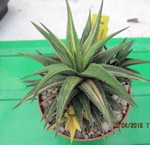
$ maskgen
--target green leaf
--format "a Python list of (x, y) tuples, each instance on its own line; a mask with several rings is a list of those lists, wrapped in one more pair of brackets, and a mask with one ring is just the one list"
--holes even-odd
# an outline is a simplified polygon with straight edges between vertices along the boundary
[(83, 122), (82, 117), (83, 119), (83, 107), (79, 101), (78, 97), (75, 97), (79, 95), (78, 94), (72, 99), (72, 105), (74, 109), (75, 113), (75, 114), (77, 117), (79, 123), (82, 124)]
[(89, 35), (89, 34), (91, 30), (91, 11), (89, 11), (89, 14), (88, 19), (86, 23), (85, 27), (82, 34), (80, 42), (80, 47), (82, 47), (82, 46), (86, 40)]
[(113, 96), (106, 96), (108, 103), (108, 105), (109, 103), (112, 109), (113, 107), (113, 110), (121, 110), (121, 108), (122, 110), (121, 105), (118, 104), (112, 97)]
[(77, 34), (75, 29), (73, 20), (69, 4), (68, 5), (68, 0), (66, 0), (67, 10), (68, 17), (67, 28), (67, 40), (66, 38), (67, 42), (67, 46), (70, 51), (70, 53), (71, 51), (73, 56), (75, 53), (76, 58), (73, 59), (76, 60), (74, 59), (80, 60), (76, 65), (78, 67), (79, 71), (83, 68), (81, 68), (81, 58), (82, 60), (81, 48), (80, 48), (78, 39)]
[(88, 51), (88, 50), (92, 45), (94, 43), (97, 41), (97, 37), (99, 30), (101, 17), (103, 5), (103, 0), (102, 0), (100, 8), (97, 16), (96, 21), (94, 24), (94, 25), (91, 30), (85, 42), (82, 47), (85, 52)]
[(127, 36), (126, 39), (125, 37), (121, 43), (125, 43), (127, 40)]
[(62, 41), (58, 39), (47, 27), (42, 24), (42, 25), (48, 32), (48, 33), (43, 29), (34, 23), (32, 21), (32, 23), (39, 32), (47, 39), (52, 46), (53, 48), (56, 52), (59, 57), (63, 63), (71, 66), (70, 62), (73, 62), (69, 60), (71, 59), (69, 58), (73, 57), (71, 55), (64, 44), (61, 42)]
[(99, 110), (93, 105), (91, 105), (92, 107), (91, 106), (92, 110), (92, 116), (95, 121), (96, 124), (99, 130), (102, 131), (102, 118), (100, 116)]
[(89, 98), (83, 93), (79, 93), (81, 94), (78, 94), (78, 97), (79, 101), (81, 104), (83, 108), (87, 114), (88, 118), (90, 123), (92, 123), (92, 115), (91, 111), (90, 102)]
[(23, 79), (27, 78), (28, 77), (34, 76), (35, 75), (39, 75), (43, 73), (47, 73), (49, 71), (53, 71), (53, 69), (62, 68), (66, 69), (69, 73), (69, 70), (71, 74), (76, 74), (77, 72), (70, 68), (66, 65), (59, 63), (61, 64), (53, 64), (49, 66), (47, 66), (30, 74), (22, 78)]
[(94, 81), (88, 80), (84, 82), (78, 87), (87, 95), (87, 96), (95, 105), (99, 110), (100, 111), (101, 111), (104, 116), (104, 117), (108, 122), (111, 127), (112, 127), (112, 121), (109, 114), (108, 109), (101, 94), (101, 91), (100, 93), (97, 87), (93, 82)]
[(140, 74), (141, 73), (133, 69), (129, 68), (124, 67), (126, 68), (125, 69), (136, 74)]
[(53, 101), (49, 106), (48, 110), (48, 114), (44, 117), (46, 117), (46, 121), (44, 127), (45, 128), (48, 123), (49, 119), (50, 121), (53, 115), (56, 110), (57, 103), (56, 99), (54, 100)]
[(79, 89), (78, 88), (74, 88), (72, 92), (71, 93), (68, 98), (69, 98), (66, 104), (69, 104), (69, 101), (70, 103), (72, 99), (79, 93)]
[(81, 59), (80, 60), (77, 54), (78, 53), (74, 53), (74, 59), (73, 63), (74, 65), (74, 69), (78, 72), (82, 72)]
[[(41, 86), (41, 90), (40, 88), (37, 94), (38, 95), (48, 90), (49, 89), (56, 87), (58, 87), (62, 85), (64, 81), (65, 80), (59, 79), (54, 78), (54, 80), (50, 82), (46, 83), (45, 84), (42, 88)], [(35, 91), (35, 88), (37, 87), (35, 87), (30, 90), (32, 91), (30, 91), (25, 95), (23, 99), (20, 100), (22, 101), (19, 101), (13, 109), (17, 108), (19, 106), (28, 100), (33, 99)]]
[(32, 98), (32, 95), (35, 89), (34, 88), (32, 89), (27, 93), (23, 99), (20, 99), (22, 100), (18, 102), (13, 108), (14, 110), (16, 108), (28, 100)]
[(107, 84), (111, 86), (112, 86), (112, 88), (119, 92), (122, 96), (119, 97), (121, 97), (125, 100), (130, 104), (134, 106), (136, 106), (136, 105), (132, 99), (126, 91), (124, 87), (119, 83), (121, 82), (117, 82), (119, 81), (105, 69), (99, 64), (94, 64), (94, 63), (90, 65), (89, 66), (85, 71), (80, 74), (82, 77), (86, 77), (90, 78), (88, 77), (94, 78), (106, 83)]
[(83, 125), (82, 130), (87, 130), (85, 131), (89, 132), (91, 131), (91, 127), (89, 121), (87, 119), (83, 118), (83, 122), (84, 126)]
[(44, 84), (44, 83), (52, 77), (58, 74), (67, 74), (72, 75), (70, 74), (74, 75), (78, 74), (73, 70), (67, 66), (62, 64), (52, 64), (54, 65), (50, 65), (48, 71), (48, 73), (41, 79), (36, 88), (34, 94), (35, 97), (36, 95), (39, 90)]
[(130, 51), (130, 49), (134, 42), (134, 39), (133, 42), (132, 40), (130, 44), (129, 42), (129, 45), (124, 48), (121, 49), (123, 50), (120, 50), (118, 54), (116, 56), (117, 59), (121, 60), (127, 57), (132, 51), (132, 48)]
[[(64, 75), (56, 75), (54, 76), (49, 80), (46, 82), (44, 86), (48, 86), (49, 84), (53, 84), (54, 82), (61, 81), (65, 80), (66, 76)], [(33, 81), (34, 80), (27, 82), (30, 84), (26, 85), (26, 87), (35, 86), (39, 83), (40, 79), (39, 80), (35, 80)]]
[(97, 52), (100, 52), (108, 40), (112, 38), (114, 36), (123, 31), (127, 29), (129, 27), (125, 28), (114, 33), (99, 41), (92, 45), (87, 51), (83, 53), (83, 67), (84, 69), (89, 65), (92, 60), (92, 59)]
[(137, 74), (134, 73), (122, 68), (110, 65), (102, 64), (102, 68), (103, 66), (108, 72), (114, 76), (126, 78), (139, 80), (142, 81), (148, 81), (146, 82), (150, 81), (150, 80), (149, 80), (137, 75)]
[(55, 58), (51, 56), (50, 58), (50, 56), (48, 57), (43, 55), (31, 54), (22, 53), (18, 53), (18, 54), (23, 56), (28, 57), (35, 60), (39, 62), (45, 66), (47, 66), (51, 64), (58, 63), (60, 63), (60, 61), (56, 61), (56, 60), (52, 58)]
[(77, 85), (78, 84), (82, 81), (82, 79), (78, 77), (74, 76), (70, 76), (72, 77), (68, 77), (64, 82), (60, 90), (59, 95), (57, 100), (57, 104), (56, 119), (56, 131), (61, 120), (64, 110), (66, 106), (66, 104), (69, 99), (70, 95)]
[(121, 97), (123, 95), (121, 93), (116, 90), (111, 86), (105, 83), (102, 83), (101, 87), (102, 87), (105, 92), (111, 95), (114, 95), (115, 94)]
[(40, 79), (38, 80), (36, 80), (33, 82), (28, 83), (25, 87), (31, 87), (37, 85), (39, 83)]
[(108, 122), (111, 126), (111, 123), (112, 122), (114, 122), (115, 118), (114, 120), (114, 116), (111, 108), (109, 105), (108, 101), (107, 101), (105, 92), (102, 88), (99, 81), (95, 79), (93, 79), (94, 84), (96, 85), (104, 101), (106, 107), (108, 111), (109, 117), (110, 115), (111, 122), (110, 122)]
[(132, 45), (130, 44), (134, 42), (131, 42), (133, 41), (129, 42), (122, 43), (112, 48), (106, 50), (100, 53), (99, 54), (96, 58), (95, 57), (93, 61), (97, 63), (106, 63), (118, 52), (122, 49), (130, 45)]
[(125, 62), (121, 64), (121, 67), (125, 67), (133, 65), (142, 64), (146, 63), (150, 63), (150, 61), (138, 59), (133, 59), (135, 58), (131, 59), (133, 58), (127, 58)]

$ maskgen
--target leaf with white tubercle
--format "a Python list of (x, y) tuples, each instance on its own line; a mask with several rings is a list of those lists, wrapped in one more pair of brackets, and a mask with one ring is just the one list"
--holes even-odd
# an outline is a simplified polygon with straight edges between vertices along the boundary
[(93, 81), (101, 95), (104, 101), (105, 106), (107, 107), (108, 113), (111, 119), (111, 122), (108, 123), (111, 124), (109, 123), (114, 122), (114, 116), (112, 115), (113, 113), (111, 108), (110, 107), (106, 98), (106, 94), (104, 90), (103, 90), (99, 81), (95, 79), (91, 80)]
[(61, 88), (60, 89), (59, 95), (57, 99), (57, 104), (56, 119), (56, 130), (58, 129), (59, 125), (60, 122), (63, 115), (64, 110), (66, 105), (67, 105), (68, 100), (70, 99), (70, 95), (74, 89), (82, 80), (82, 78), (74, 76), (69, 76), (71, 77), (67, 77), (67, 78), (64, 82)]
[(133, 58), (134, 59), (130, 58), (126, 58), (126, 59), (122, 64), (121, 62), (121, 67), (125, 67), (133, 65), (142, 64), (150, 63), (150, 61), (146, 60), (137, 59)]
[(22, 53), (18, 53), (18, 54), (23, 56), (28, 57), (39, 62), (45, 66), (47, 66), (51, 64), (58, 63), (60, 63), (60, 61), (56, 61), (54, 57), (50, 56), (52, 57), (49, 56), (49, 57), (43, 55), (31, 54)]
[(50, 119), (51, 121), (51, 117), (52, 117), (54, 112), (56, 111), (57, 101), (55, 98), (49, 106), (47, 115), (45, 117), (46, 119), (44, 127), (45, 128), (49, 121)]
[(65, 65), (61, 63), (57, 64), (54, 64), (47, 66), (43, 68), (28, 75), (22, 78), (22, 79), (26, 79), (25, 78), (33, 76), (43, 74), (41, 73), (46, 73), (54, 69), (59, 68), (65, 68), (66, 70), (66, 72), (68, 72), (73, 75), (77, 74), (77, 72), (66, 65)]
[[(77, 34), (75, 28), (73, 20), (72, 15), (69, 4), (68, 5), (68, 0), (66, 0), (67, 10), (67, 15), (68, 19), (67, 24), (67, 38), (66, 36), (67, 40), (66, 38), (67, 43), (67, 47), (69, 50), (71, 54), (72, 52), (72, 56), (75, 56), (72, 61), (74, 62), (74, 67), (75, 65), (76, 70), (81, 71), (82, 69), (81, 64), (82, 54), (81, 49), (79, 45), (79, 42)], [(78, 60), (80, 61), (75, 61)]]
[[(64, 75), (56, 75), (54, 76), (49, 80), (46, 82), (44, 86), (48, 85), (55, 82), (65, 80), (66, 76)], [(37, 79), (39, 80), (23, 80), (23, 82), (28, 82), (28, 85), (24, 86), (26, 87), (35, 86), (39, 83), (41, 79)]]
[(135, 102), (133, 100), (129, 95), (124, 88), (116, 78), (99, 64), (93, 64), (95, 63), (91, 64), (90, 63), (89, 67), (83, 72), (79, 74), (83, 77), (88, 77), (89, 79), (89, 77), (100, 80), (100, 81), (104, 82), (109, 85), (116, 90), (121, 94), (123, 95), (121, 97), (124, 99), (130, 104), (134, 106), (136, 106)]
[(100, 27), (100, 23), (102, 12), (103, 4), (103, 0), (102, 0), (100, 8), (95, 22), (92, 28), (91, 29), (91, 30), (86, 40), (82, 46), (84, 52), (87, 52), (89, 49), (93, 44), (94, 43), (97, 41), (97, 36), (99, 32), (99, 27), (100, 29), (99, 25)]
[(77, 75), (77, 72), (73, 70), (67, 66), (62, 64), (52, 64), (54, 65), (50, 65), (49, 68), (48, 72), (47, 73), (40, 81), (37, 86), (35, 90), (33, 100), (34, 98), (37, 94), (38, 90), (43, 86), (45, 82), (54, 76), (60, 74), (67, 74), (72, 75), (70, 74), (75, 75)]
[(78, 98), (80, 103), (81, 103), (82, 106), (85, 111), (86, 115), (87, 114), (89, 122), (92, 123), (92, 116), (91, 112), (90, 101), (87, 96), (83, 93), (81, 92), (82, 93), (78, 94)]
[[(93, 104), (91, 107), (92, 112), (92, 116), (96, 124), (98, 129), (101, 130), (102, 130), (102, 119), (99, 115), (99, 111)], [(103, 132), (102, 131), (102, 133), (103, 133)]]
[(42, 24), (42, 26), (49, 32), (47, 32), (39, 26), (32, 22), (32, 23), (39, 32), (47, 39), (52, 46), (53, 48), (56, 52), (58, 56), (64, 64), (70, 65), (71, 66), (70, 62), (71, 55), (69, 55), (69, 52), (66, 47), (61, 41), (61, 40), (58, 39), (47, 27)]
[(79, 86), (80, 90), (82, 90), (87, 96), (96, 106), (99, 110), (100, 111), (101, 111), (104, 116), (104, 117), (108, 122), (112, 129), (112, 119), (110, 118), (108, 109), (106, 105), (102, 96), (101, 95), (101, 91), (100, 93), (97, 87), (93, 82), (92, 80), (88, 80), (84, 82)]
[(78, 95), (76, 95), (72, 100), (72, 105), (74, 109), (75, 113), (75, 117), (76, 116), (79, 123), (83, 125), (83, 105), (80, 103)]
[(93, 61), (93, 62), (100, 63), (106, 63), (110, 60), (111, 60), (112, 57), (118, 52), (122, 49), (127, 47), (131, 45), (133, 42), (133, 41), (129, 42), (125, 42), (118, 45), (110, 49), (108, 49), (99, 53), (99, 55), (94, 58)]
[(137, 80), (149, 82), (150, 80), (144, 78), (140, 76), (139, 76), (136, 74), (132, 72), (127, 70), (120, 67), (118, 67), (110, 65), (105, 64), (101, 64), (101, 66), (105, 68), (107, 71), (108, 69), (108, 73), (109, 72), (113, 75), (117, 77), (119, 76), (119, 77), (132, 79), (136, 79)]
[[(58, 87), (62, 85), (64, 81), (62, 80), (57, 80), (55, 81), (48, 84), (50, 85), (45, 84), (42, 88), (38, 90), (37, 95), (38, 95), (48, 90), (49, 89), (56, 87)], [(19, 101), (15, 107), (13, 109), (17, 108), (19, 106), (25, 102), (29, 100), (34, 98), (34, 94), (36, 87), (35, 85), (35, 87), (31, 89), (32, 90), (28, 92), (21, 101)]]
[(81, 37), (80, 44), (80, 46), (83, 50), (82, 46), (86, 40), (89, 35), (89, 34), (91, 30), (91, 11), (89, 11), (89, 15), (84, 29)]
[(122, 29), (110, 35), (109, 35), (105, 38), (97, 42), (90, 47), (87, 51), (83, 53), (83, 67), (84, 69), (91, 63), (92, 59), (93, 56), (94, 58), (94, 55), (98, 52), (102, 50), (106, 42), (116, 35), (123, 31), (127, 29), (129, 27)]
[[(127, 46), (119, 51), (117, 55), (116, 53), (116, 58), (120, 60), (126, 58), (132, 51), (132, 49), (130, 49), (133, 44), (135, 40), (130, 41), (133, 43), (131, 43)], [(123, 44), (123, 43), (124, 42), (120, 43)]]

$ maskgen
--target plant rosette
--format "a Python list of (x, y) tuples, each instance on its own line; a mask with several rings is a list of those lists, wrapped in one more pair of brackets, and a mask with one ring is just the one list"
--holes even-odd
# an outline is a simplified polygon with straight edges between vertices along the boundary
[[(74, 132), (74, 140), (79, 141), (88, 141), (97, 140), (101, 138), (103, 138), (111, 134), (119, 128), (122, 123), (124, 123), (124, 122), (128, 115), (130, 109), (130, 105), (125, 101), (124, 101), (118, 96), (113, 94), (112, 99), (118, 103), (119, 108), (113, 110), (114, 115), (116, 120), (116, 122), (113, 127), (113, 131), (109, 126), (108, 123), (104, 121), (102, 124), (102, 128), (101, 131), (97, 128), (95, 127), (95, 123), (93, 120), (93, 125), (90, 126), (91, 130), (92, 131), (88, 131), (84, 129), (84, 132), (83, 130), (81, 131), (80, 127), (76, 127), (79, 128), (78, 131)], [(45, 114), (47, 114), (48, 108), (51, 103), (50, 98), (59, 91), (57, 88), (54, 88), (44, 92), (38, 96), (38, 106), (42, 116), (46, 123), (46, 118)], [(71, 117), (75, 116), (75, 113), (71, 106), (69, 107), (68, 105), (68, 109), (71, 108), (72, 116), (69, 116), (69, 114), (64, 114), (64, 119), (61, 121), (63, 122), (61, 126), (59, 127), (58, 131), (59, 131), (58, 133), (66, 138), (70, 138), (70, 134), (68, 129), (69, 127), (69, 123), (70, 125), (72, 120), (73, 122), (73, 120)], [(123, 85), (130, 95), (131, 96), (130, 84), (124, 82)], [(48, 126), (47, 130), (55, 130), (55, 124), (51, 126), (51, 122), (48, 122), (44, 125), (48, 124), (49, 128)], [(86, 116), (84, 118), (88, 120)], [(75, 122), (76, 122), (76, 118), (75, 117)], [(101, 117), (100, 115), (99, 117)]]
[[(34, 100), (37, 96), (40, 110), (42, 113), (42, 119), (45, 119), (45, 127), (48, 129), (52, 129), (64, 136), (69, 137), (73, 141), (74, 139), (88, 141), (104, 137), (118, 129), (113, 125), (124, 122), (129, 110), (130, 106), (136, 107), (136, 104), (131, 96), (130, 88), (131, 80), (137, 80), (149, 82), (149, 80), (139, 75), (140, 73), (128, 66), (145, 63), (150, 63), (150, 61), (142, 60), (128, 57), (132, 50), (133, 41), (128, 41), (125, 38), (122, 42), (111, 48), (107, 48), (106, 43), (117, 34), (127, 29), (127, 28), (122, 29), (100, 40), (97, 40), (101, 18), (103, 4), (103, 0), (102, 1), (95, 23), (91, 25), (91, 12), (89, 12), (89, 16), (82, 34), (81, 39), (78, 39), (74, 24), (70, 7), (67, 0), (66, 1), (68, 21), (67, 19), (67, 28), (66, 45), (64, 44), (46, 26), (41, 23), (42, 27), (34, 23), (33, 24), (38, 31), (47, 39), (58, 56), (45, 55), (37, 51), (39, 54), (29, 54), (21, 53), (19, 54), (33, 59), (44, 65), (44, 68), (36, 71), (23, 78), (24, 83), (25, 82), (29, 83), (25, 87), (33, 87), (18, 104), (13, 108), (17, 107), (28, 100)], [(27, 80), (25, 79), (34, 76), (39, 76), (39, 79)]]

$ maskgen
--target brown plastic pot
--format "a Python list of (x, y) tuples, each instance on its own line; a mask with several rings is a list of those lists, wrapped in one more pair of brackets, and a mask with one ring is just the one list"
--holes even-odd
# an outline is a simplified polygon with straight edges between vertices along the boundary
[[(74, 138), (75, 141), (85, 142), (88, 141), (92, 141), (96, 140), (101, 139), (108, 136), (108, 135), (113, 134), (116, 130), (120, 129), (118, 127), (114, 127), (114, 129), (101, 136), (93, 138), (87, 139), (82, 139)], [(42, 105), (40, 105), (42, 101), (41, 96), (42, 95), (39, 95), (37, 100), (38, 102), (38, 107), (43, 118), (44, 114), (44, 109), (40, 106)], [(117, 125), (124, 123), (124, 122), (126, 119), (128, 115), (130, 109), (130, 105), (128, 103), (127, 105), (127, 109), (126, 113), (123, 118)], [(64, 137), (68, 139), (70, 139), (70, 137), (63, 134), (59, 132), (57, 133)], [(131, 92), (130, 85), (128, 82), (128, 92), (130, 95), (131, 97)]]

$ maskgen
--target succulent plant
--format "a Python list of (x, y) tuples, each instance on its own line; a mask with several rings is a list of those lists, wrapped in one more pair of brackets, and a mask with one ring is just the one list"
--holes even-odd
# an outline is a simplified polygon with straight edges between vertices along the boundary
[(33, 24), (35, 27), (48, 41), (57, 54), (56, 56), (48, 55), (44, 55), (39, 52), (36, 54), (31, 54), (19, 53), (22, 55), (33, 59), (44, 65), (44, 68), (36, 71), (23, 78), (23, 79), (34, 76), (40, 76), (40, 79), (30, 80), (24, 80), (28, 83), (27, 87), (31, 86), (33, 87), (15, 107), (17, 107), (26, 101), (31, 99), (33, 101), (37, 95), (38, 96), (48, 90), (55, 88), (57, 88), (55, 95), (49, 97), (48, 100), (50, 102), (46, 112), (45, 110), (44, 116), (46, 119), (46, 125), (49, 121), (49, 128), (54, 128), (58, 133), (60, 125), (65, 123), (65, 128), (68, 128), (70, 132), (71, 140), (73, 140), (76, 131), (83, 131), (85, 128), (90, 130), (90, 124), (94, 122), (100, 130), (102, 126), (102, 120), (105, 120), (109, 125), (112, 130), (115, 121), (112, 109), (116, 107), (117, 103), (112, 99), (112, 95), (116, 94), (129, 104), (136, 107), (136, 104), (132, 98), (122, 85), (122, 80), (129, 82), (132, 79), (143, 81), (150, 81), (142, 77), (134, 70), (128, 67), (128, 66), (141, 63), (150, 63), (147, 61), (131, 58), (127, 58), (132, 50), (131, 48), (133, 41), (126, 42), (126, 39), (119, 44), (111, 48), (106, 49), (106, 43), (114, 36), (127, 29), (127, 27), (114, 33), (101, 40), (97, 39), (101, 17), (103, 4), (103, 1), (102, 1), (95, 24), (91, 27), (91, 12), (90, 12), (80, 40), (78, 37), (75, 28), (70, 7), (67, 0), (66, 1), (68, 18), (67, 23), (67, 28), (66, 45), (51, 32), (46, 26), (41, 23), (42, 27), (34, 23)]

